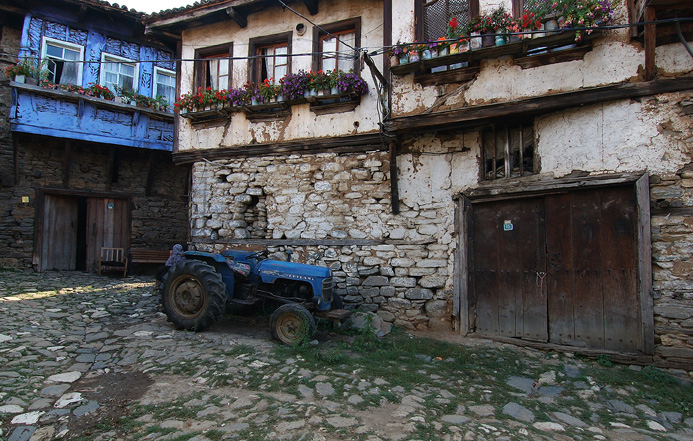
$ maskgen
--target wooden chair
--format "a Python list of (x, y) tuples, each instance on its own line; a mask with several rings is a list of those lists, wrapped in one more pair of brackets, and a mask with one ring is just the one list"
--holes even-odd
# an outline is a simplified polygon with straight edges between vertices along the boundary
[(98, 273), (100, 277), (103, 272), (122, 272), (124, 278), (127, 275), (128, 265), (128, 259), (123, 248), (107, 248), (105, 247), (101, 249), (98, 265)]

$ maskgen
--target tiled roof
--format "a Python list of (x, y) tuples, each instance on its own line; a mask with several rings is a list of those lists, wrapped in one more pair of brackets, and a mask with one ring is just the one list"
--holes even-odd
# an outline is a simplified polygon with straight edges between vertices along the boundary
[(201, 0), (187, 6), (169, 9), (153, 13), (148, 15), (148, 17), (160, 17), (186, 12), (200, 7), (207, 6), (228, 1), (229, 0)]
[(124, 12), (126, 12), (138, 17), (142, 17), (148, 15), (138, 11), (133, 8), (129, 8), (124, 5), (120, 6), (120, 5), (116, 3), (112, 3), (104, 0), (81, 0), (82, 2), (91, 4), (102, 7), (118, 9)]

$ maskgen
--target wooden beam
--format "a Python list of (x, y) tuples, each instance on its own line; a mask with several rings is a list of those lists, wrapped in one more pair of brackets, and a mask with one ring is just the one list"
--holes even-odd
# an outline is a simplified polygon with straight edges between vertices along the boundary
[(303, 2), (311, 15), (316, 15), (319, 11), (318, 4), (318, 0), (303, 0)]
[(638, 276), (638, 294), (640, 306), (640, 324), (641, 340), (638, 344), (639, 350), (646, 354), (654, 354), (655, 349), (654, 334), (654, 320), (652, 286), (652, 256), (650, 198), (649, 175), (645, 172), (642, 177), (636, 181), (636, 196), (638, 213), (637, 228)]
[[(657, 32), (655, 24), (645, 24), (645, 69), (644, 76), (646, 81), (654, 80), (656, 76), (656, 58), (655, 54), (656, 46), (656, 36)], [(655, 8), (649, 6), (645, 8), (645, 21), (650, 22), (656, 20)]]
[(617, 100), (628, 99), (693, 89), (693, 77), (680, 77), (637, 83), (629, 83), (597, 87), (519, 100), (484, 105), (470, 106), (459, 109), (393, 118), (385, 124), (386, 133), (391, 136), (399, 134), (404, 136), (418, 134), (416, 129), (433, 130), (456, 130), (474, 127), (479, 127), (507, 119), (513, 119), (519, 116), (528, 117), (550, 113), (571, 108)]
[(390, 171), (391, 193), (391, 205), (393, 214), (399, 214), (400, 210), (399, 203), (398, 180), (397, 153), (397, 141), (394, 140), (389, 143), (390, 157)]
[(181, 152), (173, 153), (173, 160), (176, 165), (196, 162), (204, 160), (212, 160), (244, 157), (271, 156), (293, 154), (311, 154), (327, 152), (342, 153), (350, 153), (380, 150), (387, 150), (388, 146), (383, 143), (383, 139), (379, 133), (368, 133), (368, 134), (331, 138), (322, 138), (306, 139), (277, 143), (223, 147), (195, 150), (188, 150)]
[(71, 140), (67, 138), (64, 142), (65, 151), (64, 155), (63, 176), (63, 188), (69, 188), (70, 171), (71, 163)]
[(243, 14), (233, 7), (227, 7), (226, 10), (227, 15), (238, 24), (241, 29), (247, 27), (247, 14)]

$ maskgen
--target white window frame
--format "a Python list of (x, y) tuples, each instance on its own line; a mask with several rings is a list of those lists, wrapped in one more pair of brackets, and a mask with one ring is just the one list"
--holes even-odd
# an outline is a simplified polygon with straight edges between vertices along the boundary
[(176, 98), (176, 80), (177, 80), (175, 72), (168, 69), (162, 68), (155, 66), (154, 69), (154, 79), (152, 93), (152, 98), (156, 99), (159, 95), (163, 95), (158, 92), (158, 82), (157, 80), (160, 74), (163, 74), (168, 76), (172, 76), (174, 80), (174, 86), (173, 84), (174, 92), (173, 101), (168, 103), (172, 107), (174, 103)]
[[(106, 77), (105, 64), (111, 62), (129, 64), (134, 64), (133, 93), (139, 93), (139, 63), (133, 60), (109, 53), (103, 52), (101, 55), (101, 67), (99, 70), (99, 84), (103, 86), (107, 87), (106, 82)], [(114, 92), (116, 90), (111, 90)]]
[[(74, 84), (82, 85), (83, 77), (84, 53), (84, 46), (79, 45), (48, 37), (43, 37), (41, 49), (41, 60), (49, 59), (47, 52), (47, 48), (48, 44), (61, 47), (67, 49), (79, 51), (79, 58), (76, 62), (77, 66), (77, 82)], [(71, 62), (71, 60), (60, 59), (66, 62)]]

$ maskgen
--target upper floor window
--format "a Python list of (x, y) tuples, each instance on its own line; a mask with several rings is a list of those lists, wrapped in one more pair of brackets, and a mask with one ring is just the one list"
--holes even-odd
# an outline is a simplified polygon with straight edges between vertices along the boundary
[(157, 67), (154, 68), (155, 76), (153, 96), (154, 97), (164, 96), (168, 104), (173, 104), (176, 100), (176, 77), (174, 72)]
[(337, 69), (342, 71), (357, 70), (358, 57), (354, 49), (360, 47), (360, 30), (361, 26), (360, 19), (358, 18), (320, 26), (321, 29), (314, 27), (314, 52), (316, 55), (313, 61), (313, 70), (329, 71)]
[(114, 91), (120, 89), (130, 92), (137, 92), (137, 77), (138, 69), (137, 63), (131, 60), (113, 55), (104, 53), (102, 59), (100, 83), (105, 86)]
[(230, 44), (216, 46), (197, 50), (195, 56), (195, 83), (196, 87), (209, 88), (220, 90), (228, 89), (231, 85), (232, 62), (233, 46)]
[(82, 79), (83, 59), (84, 50), (83, 46), (73, 44), (50, 38), (44, 38), (41, 56), (43, 59), (47, 60), (48, 80), (55, 83), (62, 84), (81, 84)]
[(291, 71), (291, 32), (274, 35), (250, 39), (249, 44), (249, 76), (248, 80), (258, 84), (262, 83), (266, 79), (274, 79), (276, 82)]
[(438, 38), (446, 36), (447, 26), (454, 16), (456, 17), (460, 27), (469, 24), (470, 19), (479, 15), (479, 0), (417, 0), (415, 4), (416, 26), (416, 37), (418, 41), (437, 40)]
[(538, 169), (535, 159), (535, 145), (533, 123), (528, 124), (507, 126), (498, 126), (486, 129), (482, 133), (482, 180), (492, 180), (529, 175), (537, 173)]

